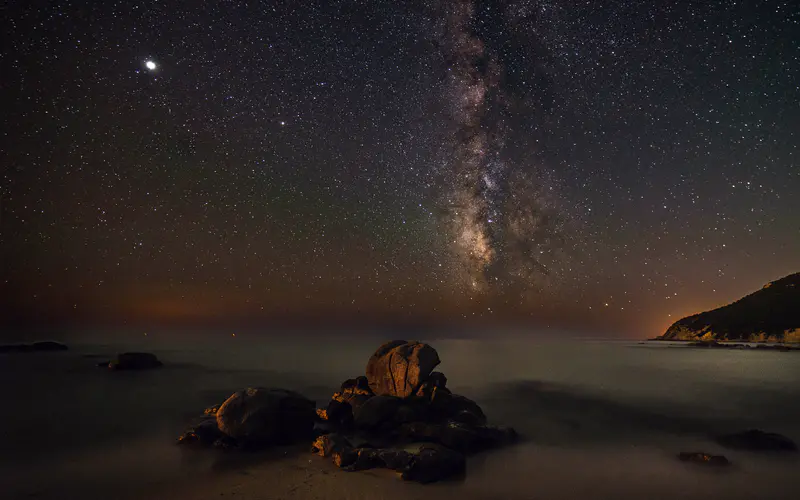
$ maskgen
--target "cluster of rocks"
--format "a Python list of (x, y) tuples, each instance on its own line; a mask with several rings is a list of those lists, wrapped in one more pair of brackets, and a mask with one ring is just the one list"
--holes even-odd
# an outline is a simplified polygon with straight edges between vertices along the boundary
[(178, 443), (198, 443), (223, 448), (241, 447), (246, 448), (289, 443), (308, 438), (313, 453), (331, 458), (334, 464), (346, 471), (386, 468), (399, 472), (403, 479), (426, 483), (464, 474), (465, 455), (514, 442), (518, 437), (513, 429), (488, 426), (485, 414), (477, 403), (446, 388), (447, 379), (442, 373), (432, 371), (440, 362), (437, 352), (430, 345), (399, 340), (383, 344), (369, 360), (365, 375), (345, 381), (324, 408), (316, 408), (314, 403), (296, 392), (279, 389), (251, 388), (235, 393), (219, 406), (208, 408), (203, 416), (178, 439)]

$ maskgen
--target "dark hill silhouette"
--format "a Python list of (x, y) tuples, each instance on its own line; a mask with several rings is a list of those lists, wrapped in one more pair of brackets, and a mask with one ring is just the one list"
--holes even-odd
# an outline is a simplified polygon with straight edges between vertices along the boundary
[(749, 341), (765, 342), (800, 342), (800, 273), (796, 273), (767, 284), (760, 290), (748, 295), (737, 301), (722, 307), (686, 317), (674, 323), (658, 340)]

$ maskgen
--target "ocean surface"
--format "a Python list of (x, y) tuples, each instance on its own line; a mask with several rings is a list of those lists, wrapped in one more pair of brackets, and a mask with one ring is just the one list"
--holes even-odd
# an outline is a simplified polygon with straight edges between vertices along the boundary
[[(744, 499), (795, 498), (800, 488), (800, 458), (724, 450), (709, 436), (752, 428), (782, 433), (800, 443), (800, 352), (690, 349), (667, 343), (547, 339), (524, 335), (500, 336), (490, 332), (471, 338), (424, 339), (438, 350), (450, 389), (478, 401), (492, 423), (513, 426), (526, 438), (522, 444), (470, 458), (466, 480), (428, 486), (408, 485), (391, 476), (333, 472), (324, 459), (288, 450), (264, 463), (247, 463), (251, 458), (175, 446), (174, 441), (189, 420), (238, 389), (253, 385), (297, 389), (323, 406), (343, 380), (363, 374), (368, 357), (383, 342), (399, 334), (289, 334), (161, 332), (124, 332), (94, 331), (61, 339), (70, 345), (69, 352), (0, 354), (0, 444), (0, 484), (3, 498), (157, 498), (162, 491), (181, 491), (209, 480), (206, 496), (239, 492), (239, 498), (431, 498), (455, 495), (464, 498), (576, 499), (599, 498), (740, 498)], [(134, 373), (112, 373), (96, 367), (96, 363), (126, 349), (155, 352), (165, 363), (164, 369)], [(289, 483), (300, 466), (305, 473), (302, 483), (249, 494), (243, 476), (254, 484), (267, 469)], [(724, 453), (734, 465), (716, 470), (676, 460), (680, 451)], [(324, 493), (315, 484), (315, 471), (326, 475)], [(358, 490), (359, 481), (370, 481), (368, 490)]]

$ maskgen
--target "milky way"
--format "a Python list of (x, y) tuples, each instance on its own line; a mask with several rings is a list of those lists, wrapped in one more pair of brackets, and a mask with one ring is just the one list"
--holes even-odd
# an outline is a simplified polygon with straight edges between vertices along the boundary
[(545, 179), (537, 176), (535, 165), (520, 165), (505, 158), (506, 127), (503, 119), (512, 112), (506, 102), (503, 89), (503, 67), (472, 28), (475, 18), (475, 2), (468, 0), (447, 2), (443, 14), (442, 44), (448, 63), (449, 103), (455, 125), (449, 146), (452, 156), (449, 189), (446, 193), (447, 217), (451, 227), (453, 248), (465, 282), (473, 291), (481, 293), (502, 292), (506, 289), (525, 290), (535, 288), (550, 271), (548, 264), (559, 249), (560, 229), (558, 212), (543, 198)]
[(678, 317), (724, 304), (800, 268), (800, 107), (796, 2), (731, 2), (508, 0), (198, 2), (187, 0), (122, 2), (6, 2), (0, 42), (0, 131), (0, 321), (111, 322), (306, 321), (512, 321), (659, 334)]

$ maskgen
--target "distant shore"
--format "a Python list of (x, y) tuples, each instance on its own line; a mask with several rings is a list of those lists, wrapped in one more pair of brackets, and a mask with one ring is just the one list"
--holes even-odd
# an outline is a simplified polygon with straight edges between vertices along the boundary
[(648, 342), (666, 342), (679, 343), (686, 347), (703, 348), (740, 349), (750, 349), (786, 351), (800, 351), (800, 343), (794, 342), (771, 342), (767, 341), (763, 342), (724, 341), (710, 340), (711, 341), (693, 340), (685, 340), (665, 339), (657, 337), (657, 338), (648, 339)]

